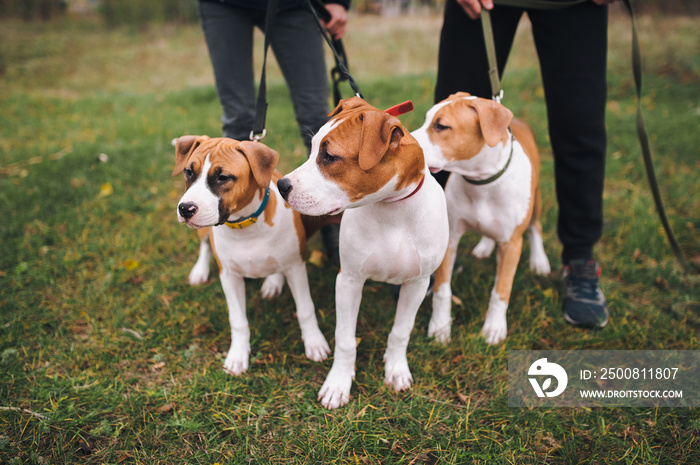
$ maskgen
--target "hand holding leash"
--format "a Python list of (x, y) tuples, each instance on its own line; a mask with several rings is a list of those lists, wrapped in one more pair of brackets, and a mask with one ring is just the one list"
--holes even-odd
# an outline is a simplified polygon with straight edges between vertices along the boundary
[(328, 12), (330, 17), (329, 19), (323, 18), (321, 20), (322, 24), (334, 40), (342, 39), (346, 32), (348, 16), (347, 11), (341, 4), (325, 4), (325, 8)]

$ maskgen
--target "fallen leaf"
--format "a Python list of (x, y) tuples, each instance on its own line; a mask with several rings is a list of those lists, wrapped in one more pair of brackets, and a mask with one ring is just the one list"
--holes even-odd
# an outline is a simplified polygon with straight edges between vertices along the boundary
[(128, 271), (131, 271), (139, 267), (140, 263), (136, 260), (130, 259), (123, 261), (123, 264), (124, 268)]
[(78, 441), (79, 452), (80, 452), (85, 455), (89, 455), (92, 454), (94, 445), (92, 440), (88, 438), (81, 438), (79, 442)]
[(109, 183), (103, 183), (100, 189), (100, 196), (103, 197), (109, 196), (113, 194), (113, 186)]
[(162, 406), (157, 409), (158, 413), (163, 414), (165, 414), (170, 412), (175, 409), (176, 405), (176, 404), (172, 402)]
[(308, 259), (308, 263), (318, 267), (322, 267), (323, 265), (324, 258), (323, 253), (321, 250), (313, 250), (310, 255)]
[(616, 114), (620, 114), (621, 110), (620, 106), (618, 102), (611, 99), (608, 103), (608, 108), (612, 113)]
[(134, 336), (139, 339), (143, 339), (143, 336), (135, 330), (123, 327), (122, 330), (122, 331), (133, 335)]
[(635, 426), (629, 426), (625, 428), (624, 428), (621, 434), (625, 440), (628, 436), (632, 441), (637, 442), (638, 434), (637, 435)]
[(657, 276), (657, 277), (655, 281), (658, 287), (664, 290), (667, 290), (668, 288), (668, 284), (667, 280), (666, 280), (660, 276)]
[(196, 336), (200, 336), (208, 331), (208, 329), (207, 325), (203, 324), (196, 324), (193, 330), (193, 334)]
[(273, 355), (270, 352), (266, 357), (262, 357), (255, 360), (254, 363), (258, 365), (264, 365), (269, 363), (273, 363), (274, 359)]
[(165, 365), (165, 362), (159, 362), (150, 367), (152, 371), (158, 371), (162, 369)]

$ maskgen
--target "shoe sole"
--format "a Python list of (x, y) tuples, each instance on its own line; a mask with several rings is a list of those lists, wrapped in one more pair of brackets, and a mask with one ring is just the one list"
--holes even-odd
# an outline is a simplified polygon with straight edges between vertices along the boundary
[(607, 315), (604, 321), (596, 325), (589, 325), (583, 324), (572, 319), (565, 313), (564, 316), (567, 322), (575, 326), (583, 327), (598, 328), (602, 328), (606, 326), (608, 322), (608, 320)]

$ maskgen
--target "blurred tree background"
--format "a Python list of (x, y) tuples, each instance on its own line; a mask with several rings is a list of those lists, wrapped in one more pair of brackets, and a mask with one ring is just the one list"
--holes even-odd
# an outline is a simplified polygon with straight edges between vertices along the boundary
[[(124, 25), (140, 27), (152, 23), (184, 23), (197, 21), (197, 0), (24, 0), (0, 0), (0, 18), (15, 17), (28, 21), (47, 21), (55, 17), (69, 14), (86, 15), (98, 15), (109, 28)], [(441, 8), (445, 0), (352, 0), (352, 8), (356, 11), (362, 13), (395, 15), (422, 8)], [(632, 2), (637, 13), (700, 15), (700, 0), (638, 0)]]

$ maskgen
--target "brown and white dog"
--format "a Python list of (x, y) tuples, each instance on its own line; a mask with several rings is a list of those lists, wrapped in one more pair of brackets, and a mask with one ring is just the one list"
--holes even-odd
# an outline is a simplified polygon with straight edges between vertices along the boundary
[(412, 379), (406, 356), (407, 347), (417, 311), (428, 290), (430, 277), (444, 257), (448, 239), (448, 225), (444, 194), (440, 186), (430, 174), (419, 145), (398, 119), (355, 97), (341, 102), (330, 115), (332, 119), (313, 137), (310, 157), (303, 165), (278, 181), (280, 192), (294, 209), (309, 215), (326, 215), (345, 211), (340, 230), (339, 250), (341, 269), (336, 282), (336, 336), (333, 365), (319, 393), (319, 399), (326, 408), (336, 408), (348, 402), (355, 371), (356, 349), (355, 333), (363, 286), (367, 279), (401, 285), (394, 325), (389, 335), (385, 356), (385, 382), (400, 391), (410, 387)]
[(540, 221), (539, 155), (532, 131), (526, 124), (513, 118), (512, 112), (499, 103), (460, 92), (452, 95), (430, 109), (422, 127), (412, 133), (424, 150), (427, 163), (433, 172), (444, 170), (452, 173), (445, 188), (450, 229), (449, 247), (445, 259), (436, 273), (433, 300), (433, 311), (428, 333), (443, 343), (450, 339), (452, 291), (451, 278), (460, 238), (468, 230), (475, 230), (483, 236), (472, 252), (478, 259), (488, 257), (498, 242), (496, 276), (482, 333), (489, 344), (496, 344), (505, 339), (507, 332), (506, 314), (514, 277), (521, 253), (523, 233), (527, 230), (530, 243), (530, 268), (538, 274), (549, 274), (550, 266), (543, 245)]
[[(301, 216), (286, 205), (277, 190), (276, 181), (280, 176), (275, 170), (278, 159), (278, 153), (261, 143), (203, 136), (182, 136), (176, 140), (176, 161), (173, 176), (185, 171), (187, 190), (179, 202), (177, 212), (179, 221), (193, 228), (211, 228), (210, 239), (220, 271), (220, 279), (228, 307), (232, 339), (224, 364), (225, 372), (237, 376), (248, 368), (250, 330), (247, 322), (244, 278), (266, 278), (262, 287), (262, 295), (267, 298), (280, 294), (286, 279), (295, 301), (306, 355), (310, 360), (321, 361), (327, 358), (330, 349), (318, 326), (311, 297), (304, 258), (307, 235), (312, 234), (304, 226)], [(200, 256), (190, 275), (190, 283), (206, 281), (209, 269), (210, 252), (205, 237), (200, 248)]]

